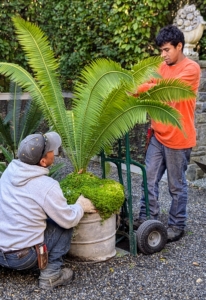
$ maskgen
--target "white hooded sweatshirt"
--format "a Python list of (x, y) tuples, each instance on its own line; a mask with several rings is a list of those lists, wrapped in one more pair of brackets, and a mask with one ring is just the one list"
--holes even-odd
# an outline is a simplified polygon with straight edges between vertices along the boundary
[(58, 182), (50, 177), (48, 177), (49, 169), (35, 165), (31, 165), (21, 162), (20, 160), (14, 159), (4, 172), (0, 180), (0, 248), (2, 251), (17, 250), (36, 245), (44, 241), (44, 231), (46, 227), (46, 219), (49, 217), (60, 226), (67, 229), (74, 227), (78, 224), (84, 213), (82, 208), (79, 204), (69, 205), (63, 195), (62, 191)]

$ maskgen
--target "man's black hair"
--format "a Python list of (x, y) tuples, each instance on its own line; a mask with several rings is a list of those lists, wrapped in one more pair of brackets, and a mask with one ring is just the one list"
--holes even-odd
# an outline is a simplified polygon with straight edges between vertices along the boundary
[(158, 47), (162, 47), (164, 44), (169, 43), (175, 47), (179, 44), (177, 43), (182, 43), (182, 50), (183, 50), (185, 42), (183, 32), (179, 30), (176, 26), (172, 25), (168, 25), (168, 26), (162, 28), (159, 32), (155, 40), (156, 44)]

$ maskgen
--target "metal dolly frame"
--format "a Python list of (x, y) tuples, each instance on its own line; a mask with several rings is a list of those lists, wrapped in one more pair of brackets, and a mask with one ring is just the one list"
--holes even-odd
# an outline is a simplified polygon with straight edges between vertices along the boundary
[(146, 210), (146, 214), (148, 219), (150, 218), (149, 209), (148, 191), (147, 184), (147, 178), (146, 173), (145, 166), (132, 159), (131, 160), (130, 151), (129, 135), (128, 132), (125, 136), (126, 154), (126, 158), (122, 160), (122, 148), (121, 139), (118, 140), (118, 157), (114, 158), (106, 157), (103, 151), (101, 153), (101, 158), (102, 178), (106, 178), (105, 166), (105, 162), (111, 162), (115, 164), (118, 172), (119, 182), (124, 186), (123, 178), (122, 173), (122, 164), (126, 164), (126, 181), (128, 197), (126, 198), (123, 205), (121, 209), (121, 213), (123, 220), (128, 217), (129, 221), (129, 233), (125, 230), (118, 230), (116, 235), (122, 236), (118, 239), (117, 239), (116, 243), (125, 238), (125, 237), (129, 239), (129, 243), (130, 253), (133, 255), (137, 255), (137, 241), (136, 234), (133, 229), (133, 218), (132, 197), (131, 174), (131, 170), (130, 168), (131, 164), (136, 166), (140, 168), (142, 172), (143, 180), (143, 185), (145, 197)]

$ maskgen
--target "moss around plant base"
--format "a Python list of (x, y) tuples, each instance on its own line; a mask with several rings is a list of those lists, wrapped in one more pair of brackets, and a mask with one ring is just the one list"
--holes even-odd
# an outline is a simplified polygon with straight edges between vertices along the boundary
[(110, 217), (113, 213), (118, 212), (123, 204), (125, 198), (124, 193), (124, 189), (122, 185), (114, 180), (108, 179), (101, 179), (91, 173), (82, 173), (84, 174), (71, 173), (60, 182), (61, 187), (64, 195), (67, 200), (68, 204), (74, 204), (81, 193), (87, 198), (90, 199), (97, 209), (102, 219), (106, 219)]

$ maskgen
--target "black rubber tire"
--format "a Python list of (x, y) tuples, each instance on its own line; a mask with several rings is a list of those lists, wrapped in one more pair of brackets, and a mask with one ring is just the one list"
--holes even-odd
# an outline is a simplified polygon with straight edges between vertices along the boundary
[(136, 233), (137, 239), (137, 246), (140, 251), (145, 254), (153, 254), (153, 253), (161, 251), (164, 247), (167, 241), (167, 231), (165, 227), (160, 221), (154, 220), (147, 220), (141, 224)]

